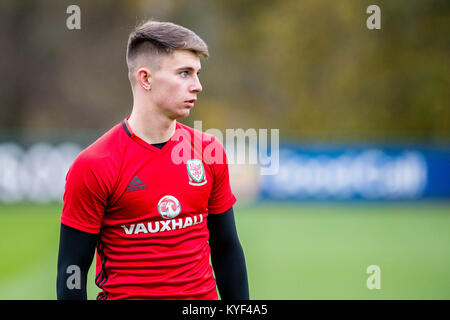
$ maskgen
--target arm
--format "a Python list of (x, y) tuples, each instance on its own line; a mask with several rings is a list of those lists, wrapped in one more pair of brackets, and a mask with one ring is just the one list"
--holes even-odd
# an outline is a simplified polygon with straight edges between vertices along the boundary
[[(91, 265), (97, 242), (98, 234), (87, 233), (61, 224), (59, 251), (57, 273), (57, 300), (87, 300), (86, 284), (88, 271)], [(79, 267), (79, 289), (73, 286), (76, 282), (74, 279), (78, 272), (67, 267), (74, 266)], [(71, 285), (68, 287), (68, 281)]]
[(86, 155), (85, 150), (76, 157), (67, 174), (63, 202), (57, 272), (57, 299), (87, 299), (86, 288), (86, 283), (88, 271), (91, 264), (97, 243), (98, 235), (100, 231), (109, 192), (109, 176), (108, 165), (98, 159), (91, 154)]
[(233, 208), (231, 208), (227, 211), (220, 214), (214, 214), (208, 215), (207, 224), (210, 233), (209, 242), (211, 249), (211, 258), (216, 278), (217, 285), (220, 295), (223, 300), (249, 300), (249, 292), (247, 274), (244, 254), (237, 233), (235, 224)]

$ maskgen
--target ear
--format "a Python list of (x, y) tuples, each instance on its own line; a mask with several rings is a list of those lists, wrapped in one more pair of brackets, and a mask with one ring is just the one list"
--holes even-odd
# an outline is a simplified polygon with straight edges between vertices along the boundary
[(145, 67), (142, 67), (138, 69), (136, 74), (137, 82), (143, 89), (147, 91), (151, 90), (151, 78), (150, 71), (149, 69)]

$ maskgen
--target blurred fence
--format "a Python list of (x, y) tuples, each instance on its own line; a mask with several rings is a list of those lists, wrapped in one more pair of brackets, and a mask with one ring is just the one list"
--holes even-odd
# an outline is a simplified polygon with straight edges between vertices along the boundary
[[(370, 199), (374, 200), (393, 199), (404, 200), (426, 198), (450, 198), (450, 147), (426, 148), (367, 146), (325, 146), (317, 147), (291, 144), (282, 146), (279, 151), (279, 171), (273, 175), (261, 175), (257, 165), (230, 164), (230, 177), (233, 190), (241, 203), (250, 202), (259, 199), (288, 200), (319, 199)], [(24, 146), (17, 142), (0, 142), (0, 201), (9, 203), (24, 201), (42, 202), (62, 201), (66, 173), (76, 156), (86, 145), (73, 142), (53, 143), (37, 142)]]
[(81, 149), (77, 144), (71, 143), (65, 143), (58, 145), (51, 145), (47, 143), (38, 143), (33, 145), (29, 148), (25, 149), (14, 143), (2, 143), (0, 146), (0, 201), (7, 202), (17, 202), (26, 200), (36, 202), (61, 201), (64, 192), (65, 176), (71, 164)]

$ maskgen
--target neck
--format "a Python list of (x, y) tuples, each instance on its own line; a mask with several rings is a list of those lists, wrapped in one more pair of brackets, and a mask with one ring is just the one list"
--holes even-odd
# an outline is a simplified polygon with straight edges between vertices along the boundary
[(129, 125), (134, 134), (149, 144), (153, 144), (167, 142), (172, 137), (175, 132), (176, 126), (176, 119), (170, 119), (166, 116), (153, 110), (147, 106), (143, 106), (133, 105), (132, 112), (128, 120)]

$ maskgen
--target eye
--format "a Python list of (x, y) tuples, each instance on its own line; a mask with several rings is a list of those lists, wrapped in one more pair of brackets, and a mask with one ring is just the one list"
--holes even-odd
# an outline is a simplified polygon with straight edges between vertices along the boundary
[(183, 78), (188, 76), (188, 71), (183, 71), (181, 72), (180, 73), (181, 77), (183, 77)]

